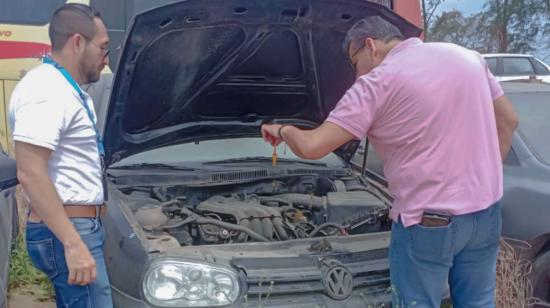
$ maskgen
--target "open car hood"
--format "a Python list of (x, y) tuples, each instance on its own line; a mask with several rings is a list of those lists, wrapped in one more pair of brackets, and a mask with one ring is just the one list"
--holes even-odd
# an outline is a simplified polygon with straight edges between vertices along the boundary
[[(137, 15), (128, 31), (116, 74), (107, 114), (104, 138), (108, 165), (132, 154), (171, 144), (211, 139), (258, 136), (261, 123), (266, 120), (315, 127), (323, 122), (337, 102), (353, 82), (354, 76), (342, 47), (346, 31), (358, 20), (369, 15), (378, 15), (395, 24), (406, 37), (418, 36), (422, 31), (386, 7), (364, 0), (189, 0), (171, 4)], [(350, 159), (359, 143), (353, 141), (336, 152), (346, 159)]]

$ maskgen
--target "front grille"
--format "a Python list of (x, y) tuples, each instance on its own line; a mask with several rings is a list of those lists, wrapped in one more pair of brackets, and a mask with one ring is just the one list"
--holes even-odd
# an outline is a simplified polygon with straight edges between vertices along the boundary
[[(248, 297), (251, 298), (269, 295), (274, 296), (314, 292), (315, 293), (324, 293), (325, 288), (321, 281), (321, 277), (318, 279), (314, 280), (285, 282), (281, 281), (276, 282), (272, 280), (272, 281), (251, 282), (247, 281), (248, 285)], [(353, 285), (354, 289), (361, 288), (363, 293), (370, 295), (378, 295), (390, 292), (390, 272), (388, 271), (376, 273), (370, 273), (366, 272), (363, 277), (354, 277), (354, 281)]]
[[(268, 293), (272, 297), (276, 296), (305, 293), (324, 293), (325, 288), (321, 281), (321, 277), (315, 280), (293, 281), (268, 281), (252, 282), (247, 280), (248, 288), (248, 297), (253, 298), (263, 296), (265, 297)], [(362, 293), (369, 295), (378, 295), (390, 292), (390, 281), (389, 270), (384, 271), (374, 272), (366, 272), (361, 274), (361, 276), (354, 276), (354, 289), (362, 288)]]
[[(325, 294), (325, 287), (322, 282), (324, 273), (315, 256), (306, 257), (270, 258), (240, 259), (233, 259), (233, 265), (242, 270), (246, 276), (246, 280), (248, 287), (248, 299), (265, 297), (268, 293), (271, 299), (280, 296), (305, 294)], [(373, 296), (387, 294), (390, 290), (390, 284), (389, 265), (387, 259), (387, 248), (359, 253), (343, 254), (335, 258), (352, 273), (354, 289), (360, 289), (362, 294)]]

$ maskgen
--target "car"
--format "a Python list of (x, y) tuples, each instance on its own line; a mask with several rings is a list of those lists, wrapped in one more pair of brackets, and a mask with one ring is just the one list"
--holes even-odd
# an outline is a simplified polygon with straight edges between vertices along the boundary
[(0, 147), (0, 308), (7, 308), (7, 296), (9, 269), (10, 255), (15, 242), (15, 239), (18, 233), (18, 218), (15, 197), (15, 192), (17, 183), (15, 162), (6, 155), (4, 151)]
[[(353, 141), (318, 161), (300, 159), (282, 147), (274, 149), (261, 140), (260, 125), (267, 121), (311, 128), (321, 124), (355, 78), (341, 46), (346, 32), (355, 22), (367, 15), (381, 16), (395, 25), (408, 37), (420, 36), (421, 30), (382, 5), (361, 0), (329, 1), (279, 0), (223, 1), (179, 1), (138, 15), (129, 28), (112, 85), (108, 81), (109, 101), (98, 103), (106, 153), (108, 198), (107, 213), (103, 219), (106, 237), (104, 251), (115, 307), (357, 307), (389, 305), (391, 298), (388, 258), (391, 224), (388, 213), (392, 201), (387, 189), (350, 162), (359, 142)], [(275, 150), (278, 162), (272, 162)]]
[(499, 53), (497, 54), (484, 54), (482, 55), (485, 59), (491, 71), (498, 81), (508, 81), (513, 80), (534, 78), (550, 84), (550, 66), (539, 59), (531, 55)]
[(550, 129), (550, 85), (525, 82), (503, 82), (502, 85), (507, 97), (511, 100), (519, 115), (519, 127), (513, 137), (511, 150), (504, 162), (504, 194), (502, 200), (503, 236), (509, 239), (520, 240), (529, 244), (530, 249), (525, 249), (525, 245), (517, 245), (517, 241), (511, 242), (521, 257), (532, 264), (532, 270), (529, 278), (533, 288), (533, 296), (543, 300), (547, 304), (534, 307), (547, 307), (550, 302), (550, 226), (549, 222), (550, 218), (550, 143), (547, 134)]

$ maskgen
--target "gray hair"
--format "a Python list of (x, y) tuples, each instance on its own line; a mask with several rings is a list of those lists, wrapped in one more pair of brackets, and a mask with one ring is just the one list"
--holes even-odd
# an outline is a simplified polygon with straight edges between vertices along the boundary
[(92, 7), (84, 4), (76, 3), (71, 3), (64, 5), (55, 11), (50, 22), (49, 31), (49, 35), (53, 51), (58, 51), (62, 49), (66, 43), (70, 35), (78, 33), (84, 36), (88, 39), (92, 39), (96, 33), (96, 27), (94, 22), (94, 18), (100, 18), (100, 13)]
[(389, 22), (378, 16), (368, 16), (355, 23), (348, 31), (345, 38), (343, 46), (345, 52), (347, 53), (351, 44), (355, 46), (359, 45), (367, 38), (371, 38), (381, 40), (387, 43), (394, 39), (404, 40), (404, 36), (398, 28)]

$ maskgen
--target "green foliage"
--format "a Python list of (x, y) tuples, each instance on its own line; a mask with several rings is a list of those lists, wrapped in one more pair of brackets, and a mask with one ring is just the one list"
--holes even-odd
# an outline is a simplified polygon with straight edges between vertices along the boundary
[(548, 32), (550, 12), (550, 1), (546, 0), (488, 0), (484, 7), (491, 28), (498, 52), (529, 52), (535, 49), (534, 43), (538, 35)]
[(49, 300), (53, 298), (54, 294), (53, 288), (45, 275), (33, 266), (27, 252), (23, 235), (20, 234), (17, 239), (15, 248), (12, 252), (10, 264), (8, 291), (9, 292), (19, 289), (24, 291), (28, 289), (30, 290), (37, 291), (39, 300)]
[(498, 52), (528, 53), (536, 50), (536, 43), (544, 36), (550, 34), (550, 0), (487, 0), (481, 12), (468, 16), (464, 16), (458, 10), (446, 12), (436, 17), (430, 28), (428, 40), (436, 41), (452, 42), (483, 53)]
[(425, 23), (424, 28), (429, 30), (434, 17), (434, 14), (437, 9), (444, 1), (445, 0), (423, 0), (422, 3), (423, 3), (423, 7), (424, 23)]

